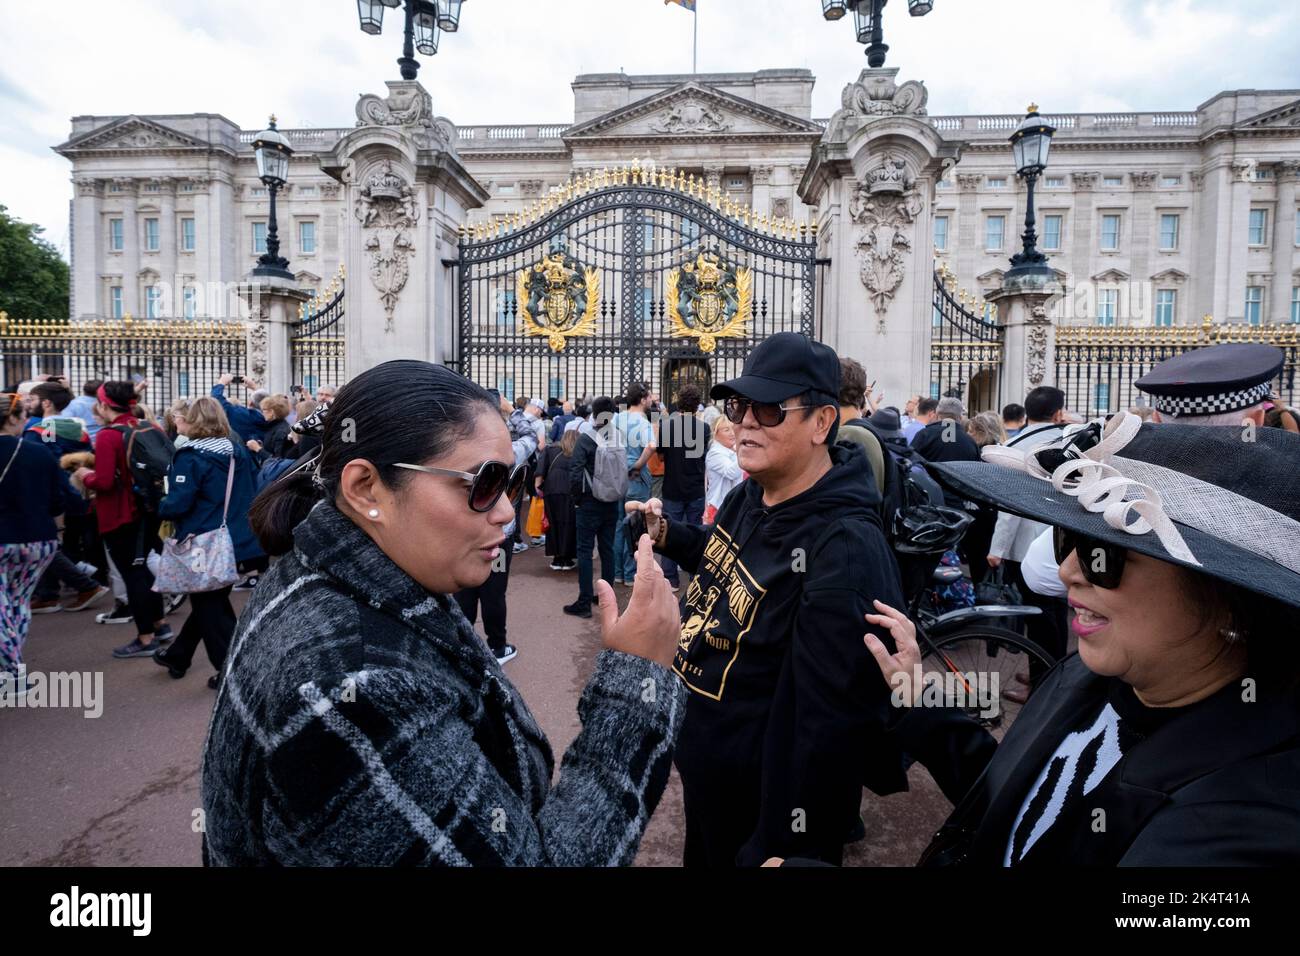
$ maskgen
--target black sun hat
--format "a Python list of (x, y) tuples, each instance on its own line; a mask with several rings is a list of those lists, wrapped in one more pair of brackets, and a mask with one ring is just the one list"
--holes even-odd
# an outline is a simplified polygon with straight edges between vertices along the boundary
[(1050, 470), (1045, 466), (1062, 458), (1041, 453), (1065, 442), (1024, 450), (995, 445), (983, 449), (984, 462), (930, 463), (928, 467), (940, 482), (962, 496), (991, 504), (1006, 511), (1179, 565), (1300, 608), (1300, 483), (1295, 479), (1300, 462), (1300, 436), (1279, 429), (1142, 423), (1138, 417), (1124, 411), (1108, 421), (1099, 444), (1083, 452), (1067, 449), (1068, 460)]

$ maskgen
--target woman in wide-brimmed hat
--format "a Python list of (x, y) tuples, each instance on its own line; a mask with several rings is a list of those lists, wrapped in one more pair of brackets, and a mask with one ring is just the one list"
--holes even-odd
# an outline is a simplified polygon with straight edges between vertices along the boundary
[[(963, 495), (1053, 526), (1079, 649), (1050, 671), (1000, 745), (978, 729), (915, 707), (895, 727), (906, 749), (923, 763), (942, 762), (948, 793), (965, 795), (922, 859), (929, 864), (1028, 865), (1295, 865), (1300, 860), (1300, 496), (1294, 477), (1300, 458), (1300, 437), (1279, 430), (1143, 423), (1123, 412), (1110, 420), (1094, 448), (1071, 438), (1024, 452), (994, 445), (984, 451), (985, 462), (933, 465), (937, 478)], [(892, 607), (867, 620), (890, 628), (899, 649), (893, 655), (873, 636), (865, 639), (888, 678), (920, 700), (920, 689), (905, 686), (919, 658), (912, 624)]]

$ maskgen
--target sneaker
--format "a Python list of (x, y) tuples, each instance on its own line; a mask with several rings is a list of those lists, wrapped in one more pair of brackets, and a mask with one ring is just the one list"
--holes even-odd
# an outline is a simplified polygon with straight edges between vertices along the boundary
[(94, 577), (98, 573), (98, 569), (91, 563), (84, 561), (78, 561), (75, 566), (84, 574), (90, 577)]
[(127, 604), (121, 602), (117, 602), (112, 610), (98, 614), (95, 619), (98, 624), (122, 624), (131, 623), (134, 619)]
[(165, 595), (163, 600), (164, 608), (164, 616), (172, 615), (184, 602), (187, 596), (183, 593), (178, 594), (173, 594)]
[(544, 535), (531, 538), (531, 544), (534, 546), (538, 546), (540, 547), (545, 545), (545, 535)]
[(572, 571), (576, 570), (577, 566), (576, 562), (570, 562), (561, 565), (558, 570), (565, 571)]
[(513, 549), (513, 554), (518, 554), (528, 550), (529, 545), (522, 541), (521, 541), (514, 544)]
[(507, 643), (502, 653), (496, 656), (499, 665), (503, 665), (517, 656), (517, 648), (513, 645)]
[(32, 615), (38, 614), (53, 613), (63, 610), (57, 599), (45, 600), (35, 600), (31, 600), (30, 609)]
[(104, 586), (98, 586), (91, 590), (78, 593), (68, 605), (64, 606), (63, 610), (70, 612), (75, 612), (83, 610), (95, 603), (104, 596), (110, 593), (111, 589)]
[(251, 591), (258, 585), (258, 574), (251, 574), (238, 584), (234, 585), (232, 591)]
[(122, 659), (152, 657), (158, 648), (156, 641), (146, 644), (141, 642), (138, 636), (132, 642), (112, 650), (112, 654), (114, 658)]
[(170, 677), (174, 679), (180, 679), (185, 675), (187, 668), (172, 663), (166, 656), (165, 649), (158, 647), (151, 656), (154, 662), (163, 667), (167, 668)]
[(570, 615), (582, 618), (592, 618), (592, 613), (591, 606), (580, 601), (575, 602), (562, 608), (563, 612)]

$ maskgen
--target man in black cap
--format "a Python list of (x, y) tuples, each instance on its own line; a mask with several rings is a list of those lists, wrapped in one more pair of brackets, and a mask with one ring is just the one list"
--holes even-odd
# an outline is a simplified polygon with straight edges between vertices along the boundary
[(1222, 344), (1189, 351), (1163, 361), (1134, 383), (1138, 389), (1151, 396), (1154, 409), (1153, 421), (1176, 421), (1180, 423), (1239, 426), (1248, 419), (1260, 428), (1265, 420), (1263, 404), (1269, 395), (1271, 382), (1281, 371), (1285, 358), (1284, 350), (1267, 344)]
[(728, 495), (711, 527), (664, 519), (658, 499), (628, 505), (643, 513), (657, 549), (695, 576), (686, 592), (675, 669), (692, 692), (674, 756), (683, 784), (686, 821), (685, 865), (757, 866), (772, 856), (812, 857), (836, 864), (858, 817), (864, 773), (874, 786), (901, 788), (901, 759), (882, 739), (891, 714), (890, 690), (863, 642), (874, 598), (894, 605), (902, 599), (897, 567), (879, 524), (880, 498), (860, 446), (835, 443), (839, 417), (840, 364), (833, 349), (795, 333), (779, 333), (761, 342), (748, 357), (741, 377), (713, 387), (711, 397), (725, 400), (726, 417), (735, 425), (737, 456), (749, 479)]

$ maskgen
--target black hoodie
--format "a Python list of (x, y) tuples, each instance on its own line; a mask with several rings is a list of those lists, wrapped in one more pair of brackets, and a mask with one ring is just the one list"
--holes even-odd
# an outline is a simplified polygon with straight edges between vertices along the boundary
[(663, 552), (695, 576), (685, 594), (682, 632), (674, 668), (692, 691), (674, 757), (687, 792), (687, 831), (705, 832), (694, 844), (709, 848), (692, 863), (758, 865), (771, 856), (815, 857), (836, 863), (859, 811), (865, 758), (869, 767), (879, 746), (881, 762), (897, 764), (897, 752), (885, 753), (880, 738), (890, 721), (889, 688), (863, 642), (864, 632), (882, 633), (864, 622), (875, 597), (897, 608), (904, 607), (896, 562), (882, 532), (877, 511), (880, 498), (861, 448), (838, 444), (831, 447), (832, 468), (809, 490), (772, 508), (763, 505), (761, 487), (751, 478), (729, 494), (711, 527), (670, 522)]

